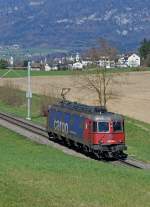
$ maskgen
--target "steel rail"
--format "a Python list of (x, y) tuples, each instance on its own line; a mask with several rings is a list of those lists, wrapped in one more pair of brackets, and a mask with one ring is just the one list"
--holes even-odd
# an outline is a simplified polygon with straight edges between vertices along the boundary
[(119, 162), (125, 164), (125, 165), (140, 169), (150, 169), (150, 164), (148, 164), (138, 160), (136, 160), (130, 157), (126, 158), (128, 159), (123, 160), (119, 160)]
[(116, 164), (119, 164), (125, 166), (133, 167), (139, 169), (150, 169), (150, 164), (146, 163), (142, 161), (133, 159), (133, 158), (128, 156), (127, 158), (123, 159), (116, 157), (114, 158), (117, 160), (113, 161), (115, 165)]
[(139, 164), (132, 162), (130, 162), (130, 158), (129, 158), (125, 160), (117, 160), (118, 164), (120, 163), (122, 165), (132, 167), (139, 169), (144, 169), (144, 166), (142, 166)]
[(45, 137), (48, 138), (48, 135), (46, 131), (46, 128), (45, 128), (41, 126), (30, 122), (21, 118), (15, 117), (15, 116), (0, 112), (0, 118), (4, 120), (9, 122), (10, 123), (15, 124), (15, 125), (23, 128), (32, 132), (36, 133)]

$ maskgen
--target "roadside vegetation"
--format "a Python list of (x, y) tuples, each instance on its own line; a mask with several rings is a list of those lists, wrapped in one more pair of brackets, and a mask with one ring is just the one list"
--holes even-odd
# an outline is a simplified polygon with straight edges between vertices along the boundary
[[(136, 159), (139, 159), (148, 162), (150, 162), (150, 155), (149, 151), (150, 145), (150, 125), (130, 118), (126, 117), (126, 136), (128, 148), (128, 154)], [(1, 111), (19, 116), (19, 117), (26, 118), (27, 114), (27, 101), (25, 97), (25, 92), (23, 92), (14, 86), (7, 85), (3, 87), (0, 87), (0, 111)], [(33, 94), (32, 103), (32, 121), (41, 124), (45, 126), (46, 124), (46, 116), (48, 105), (55, 103), (58, 99), (58, 97), (53, 98), (53, 93), (48, 96), (45, 95), (41, 96)], [(8, 98), (12, 96), (12, 99)], [(18, 103), (16, 104), (13, 103)]]
[(0, 138), (0, 144), (1, 148), (0, 153), (0, 206), (11, 207), (16, 206), (14, 207), (26, 206), (30, 207), (34, 206), (39, 207), (53, 207), (51, 206), (60, 207), (77, 207), (75, 206), (84, 207), (108, 207), (106, 206), (115, 207), (132, 207), (130, 206), (142, 207), (149, 206), (150, 200), (150, 186), (149, 171), (134, 169), (126, 167), (116, 166), (106, 163), (99, 162), (91, 160), (84, 160), (67, 155), (60, 151), (46, 146), (36, 144), (23, 138), (23, 137), (1, 127), (0, 128), (1, 135)]
[(0, 86), (0, 101), (1, 99), (4, 103), (13, 107), (17, 107), (21, 105), (24, 105), (25, 101), (25, 97), (23, 95), (22, 91), (20, 90), (19, 89), (17, 86), (13, 85), (12, 84), (9, 80), (4, 86)]
[[(21, 90), (14, 85), (11, 84), (11, 82), (5, 82), (7, 83), (3, 86), (0, 86), (0, 110), (7, 113), (10, 113), (23, 118), (26, 118), (27, 114), (27, 105), (26, 92), (21, 91)], [(50, 97), (41, 96), (41, 97), (34, 94), (33, 96), (32, 103), (31, 108), (32, 106), (32, 120), (42, 124), (45, 125), (45, 119), (43, 115), (46, 103), (50, 103)]]

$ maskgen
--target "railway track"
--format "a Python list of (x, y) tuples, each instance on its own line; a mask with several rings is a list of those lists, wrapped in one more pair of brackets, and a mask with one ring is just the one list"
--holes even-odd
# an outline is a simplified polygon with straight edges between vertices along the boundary
[(120, 159), (119, 159), (115, 161), (114, 160), (114, 164), (119, 164), (123, 166), (127, 166), (139, 169), (150, 169), (150, 164), (147, 164), (141, 161), (133, 159), (133, 158), (128, 157), (128, 158), (124, 160)]
[[(49, 143), (49, 145), (53, 145), (54, 147), (63, 149), (64, 152), (68, 154), (72, 154), (73, 155), (78, 154), (78, 157), (82, 157), (87, 159), (91, 159), (90, 158), (82, 154), (71, 149), (66, 149), (68, 148), (64, 146), (60, 146), (59, 144), (53, 142), (48, 140), (48, 136), (47, 133), (46, 128), (45, 128), (41, 126), (30, 122), (21, 118), (16, 117), (5, 113), (0, 112), (0, 119), (5, 121), (9, 123), (14, 125), (15, 126), (21, 127), (21, 128), (31, 132), (44, 138), (46, 138), (47, 141), (41, 142), (40, 140), (40, 143), (45, 144)], [(121, 160), (123, 159), (118, 159), (114, 161), (112, 161), (113, 164), (118, 165), (127, 166), (136, 168), (141, 169), (150, 169), (150, 164), (147, 164), (143, 162), (136, 160), (133, 159), (129, 157), (127, 159)], [(59, 145), (59, 147), (57, 146)]]
[(48, 138), (47, 131), (46, 133), (46, 128), (42, 127), (42, 126), (34, 124), (28, 121), (21, 118), (16, 117), (11, 115), (9, 115), (5, 113), (0, 112), (0, 118), (10, 123), (20, 127), (24, 129), (28, 130), (32, 132), (43, 136), (47, 138)]

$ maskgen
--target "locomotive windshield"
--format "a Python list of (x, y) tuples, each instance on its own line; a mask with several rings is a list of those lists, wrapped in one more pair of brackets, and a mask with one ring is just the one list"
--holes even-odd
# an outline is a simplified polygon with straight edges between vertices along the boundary
[(114, 132), (119, 131), (123, 131), (123, 126), (121, 122), (119, 121), (114, 121), (113, 124), (113, 130)]
[(93, 125), (93, 131), (95, 132), (99, 132), (104, 133), (105, 132), (109, 132), (109, 122), (94, 122)]

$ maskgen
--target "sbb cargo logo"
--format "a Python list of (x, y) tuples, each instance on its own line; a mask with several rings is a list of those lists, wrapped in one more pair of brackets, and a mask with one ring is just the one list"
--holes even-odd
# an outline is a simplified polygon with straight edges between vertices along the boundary
[(54, 129), (57, 131), (61, 132), (65, 134), (68, 134), (68, 123), (63, 122), (58, 120), (54, 120)]

